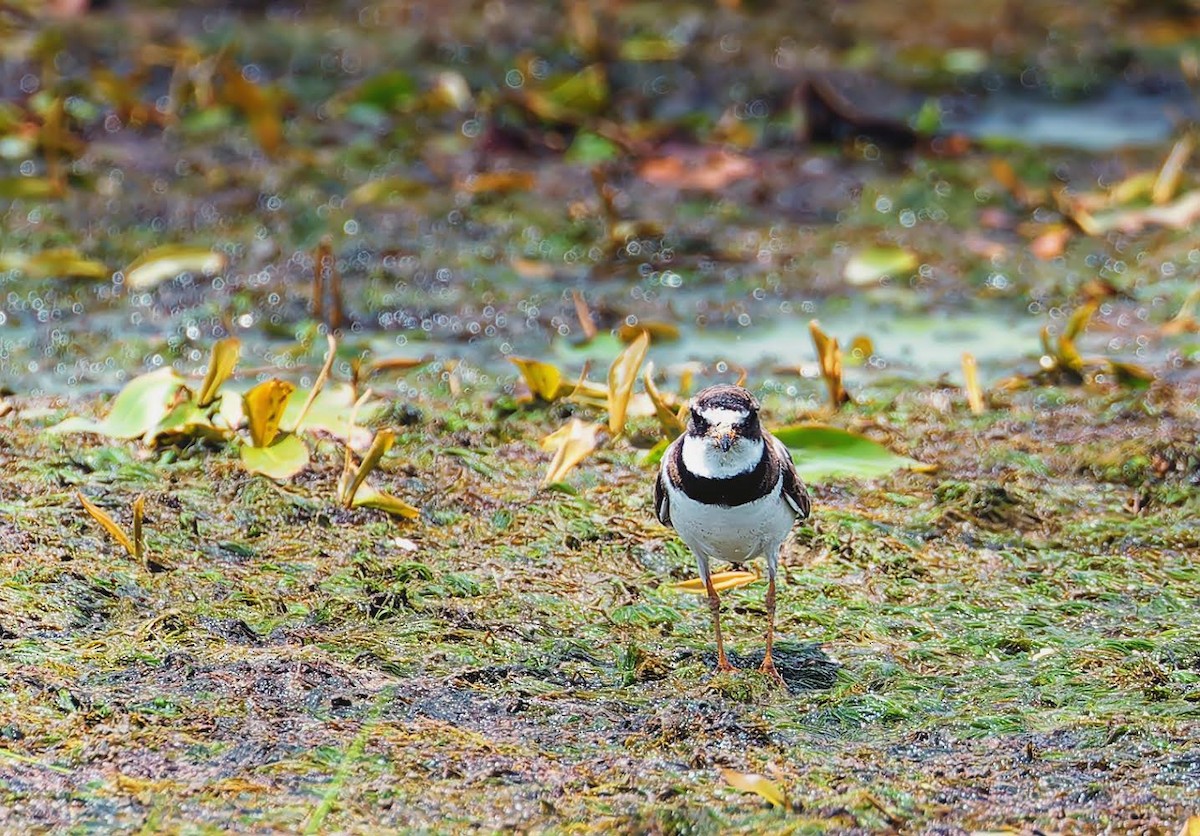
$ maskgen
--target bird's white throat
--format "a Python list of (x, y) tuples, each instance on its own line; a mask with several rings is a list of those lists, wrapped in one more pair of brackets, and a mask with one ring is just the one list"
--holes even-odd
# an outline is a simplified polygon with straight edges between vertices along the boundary
[(743, 439), (736, 440), (728, 452), (723, 452), (708, 439), (684, 435), (682, 457), (685, 468), (694, 475), (705, 478), (720, 479), (729, 478), (748, 472), (757, 466), (765, 452), (762, 439), (751, 440)]

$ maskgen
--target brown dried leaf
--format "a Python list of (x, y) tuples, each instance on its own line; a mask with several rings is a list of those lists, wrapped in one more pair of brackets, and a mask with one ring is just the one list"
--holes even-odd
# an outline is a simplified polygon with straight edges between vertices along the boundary
[(750, 158), (724, 150), (711, 150), (699, 157), (679, 155), (659, 157), (646, 160), (639, 169), (640, 176), (653, 185), (682, 189), (692, 189), (706, 191), (720, 191), (737, 181), (754, 176), (758, 171), (758, 167)]

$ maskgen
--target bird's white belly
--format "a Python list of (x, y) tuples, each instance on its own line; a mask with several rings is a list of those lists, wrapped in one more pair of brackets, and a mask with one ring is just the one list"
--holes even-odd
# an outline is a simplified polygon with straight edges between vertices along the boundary
[(796, 513), (782, 497), (780, 480), (773, 492), (755, 501), (737, 506), (725, 507), (697, 502), (673, 486), (668, 486), (671, 523), (688, 547), (703, 557), (735, 563), (742, 563), (776, 548), (785, 540), (795, 521)]

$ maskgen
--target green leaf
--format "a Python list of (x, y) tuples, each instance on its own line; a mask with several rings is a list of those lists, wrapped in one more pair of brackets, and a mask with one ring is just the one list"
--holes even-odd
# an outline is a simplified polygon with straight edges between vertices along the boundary
[(120, 439), (136, 439), (156, 429), (167, 415), (169, 405), (185, 381), (172, 368), (166, 367), (135, 378), (126, 385), (114, 400), (108, 415), (99, 421), (80, 417), (69, 418), (49, 429), (56, 433), (89, 432)]
[[(348, 384), (329, 384), (322, 388), (299, 424), (295, 424), (309, 395), (309, 390), (299, 388), (290, 396), (281, 421), (282, 426), (296, 432), (316, 430), (325, 432), (357, 449), (363, 448), (371, 442), (372, 432), (369, 428), (351, 425), (351, 417), (354, 410), (355, 390)], [(359, 424), (368, 423), (376, 418), (385, 407), (381, 400), (370, 400), (359, 407), (356, 420)]]
[(877, 442), (858, 434), (834, 427), (817, 423), (803, 423), (771, 431), (790, 450), (798, 472), (806, 481), (821, 481), (833, 477), (875, 478), (898, 470), (906, 469), (922, 472), (933, 471), (935, 467), (893, 452)]
[(849, 284), (857, 286), (871, 285), (885, 277), (904, 278), (918, 267), (918, 259), (914, 253), (899, 247), (876, 246), (868, 248), (852, 256), (845, 266), (843, 276)]
[(309, 463), (309, 450), (295, 434), (282, 436), (268, 447), (254, 447), (247, 445), (241, 446), (241, 459), (247, 471), (260, 474), (276, 480), (287, 479), (299, 472)]
[(570, 163), (594, 164), (611, 160), (619, 156), (620, 150), (616, 144), (594, 133), (584, 131), (578, 134), (565, 154), (565, 160)]

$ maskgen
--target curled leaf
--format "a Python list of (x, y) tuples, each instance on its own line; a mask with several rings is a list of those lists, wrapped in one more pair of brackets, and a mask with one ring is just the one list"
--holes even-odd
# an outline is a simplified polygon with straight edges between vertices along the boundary
[(973, 414), (979, 415), (985, 411), (984, 399), (979, 382), (976, 358), (970, 353), (964, 352), (962, 356), (962, 366), (964, 378), (964, 387), (969, 406)]
[(649, 332), (643, 332), (627, 347), (616, 358), (610, 368), (608, 376), (608, 396), (609, 430), (615, 437), (623, 432), (629, 402), (637, 375), (648, 349), (650, 338)]
[(577, 418), (573, 418), (565, 428), (553, 434), (543, 441), (544, 446), (552, 437), (555, 454), (542, 481), (543, 486), (562, 481), (566, 476), (573, 469), (596, 448), (598, 424), (586, 424)]
[(289, 397), (296, 388), (292, 383), (276, 379), (270, 379), (254, 387), (243, 396), (243, 406), (253, 444), (255, 448), (265, 448), (272, 444), (279, 432), (279, 426)]
[(569, 384), (565, 384), (560, 370), (551, 364), (529, 358), (509, 357), (510, 361), (518, 368), (525, 382), (533, 394), (540, 399), (547, 402), (551, 402), (568, 393), (571, 388)]
[(790, 807), (785, 791), (775, 782), (761, 775), (752, 773), (744, 773), (729, 769), (722, 769), (721, 774), (723, 779), (732, 787), (744, 792), (756, 794), (776, 807), (785, 809)]
[(219, 273), (226, 267), (226, 256), (209, 248), (186, 245), (165, 245), (145, 252), (131, 263), (124, 271), (125, 286), (131, 290), (148, 290), (183, 273), (196, 273), (209, 276)]
[(140, 559), (140, 552), (134, 542), (118, 523), (105, 511), (88, 500), (80, 491), (75, 494), (85, 510), (109, 535), (114, 540), (125, 549), (130, 556)]
[(825, 382), (829, 395), (831, 407), (835, 410), (851, 400), (843, 385), (842, 355), (837, 339), (827, 336), (816, 319), (810, 321), (809, 326), (815, 349), (821, 374)]
[[(759, 577), (758, 573), (742, 570), (730, 570), (714, 573), (710, 576), (715, 590), (719, 592), (746, 586), (757, 581)], [(673, 584), (673, 588), (679, 591), (703, 595), (707, 594), (706, 586), (701, 578), (695, 578)]]
[(240, 355), (240, 341), (235, 338), (226, 338), (216, 342), (211, 351), (210, 361), (206, 375), (198, 394), (196, 404), (201, 407), (209, 406), (216, 398), (219, 388), (232, 375)]
[(393, 431), (384, 429), (378, 432), (359, 466), (347, 480), (341, 495), (342, 502), (348, 508), (353, 506), (356, 495), (368, 476), (376, 467), (383, 457), (393, 445), (395, 440), (395, 435)]
[(654, 406), (656, 415), (668, 437), (672, 439), (686, 431), (686, 424), (680, 414), (670, 408), (654, 383), (653, 378), (654, 366), (652, 362), (647, 362), (643, 376), (643, 381), (646, 392)]

